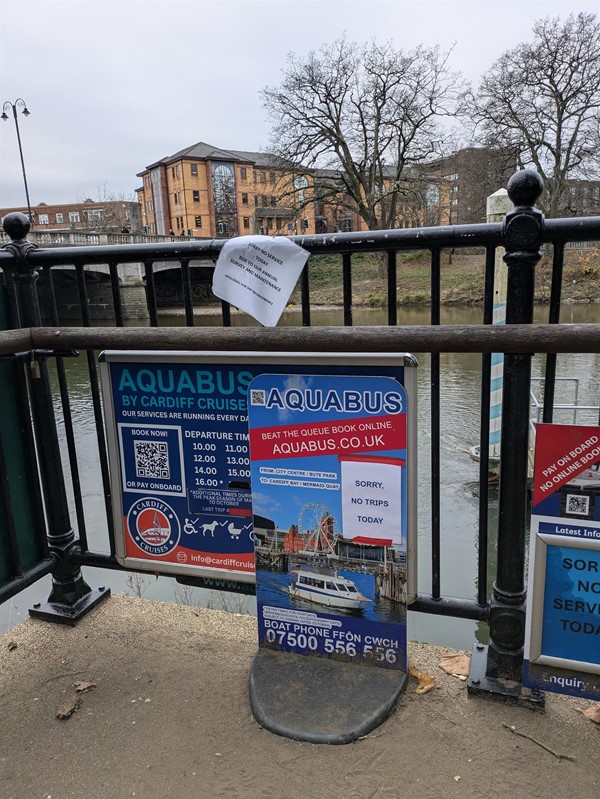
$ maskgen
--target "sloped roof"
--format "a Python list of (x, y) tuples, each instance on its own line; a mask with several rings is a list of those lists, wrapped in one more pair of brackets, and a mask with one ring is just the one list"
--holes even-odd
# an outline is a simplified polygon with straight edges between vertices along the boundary
[(245, 160), (253, 162), (256, 166), (268, 168), (285, 168), (292, 169), (295, 165), (290, 161), (271, 153), (246, 151), (232, 151), (233, 154), (239, 157), (238, 160)]
[(234, 161), (238, 163), (246, 163), (264, 167), (280, 167), (284, 165), (291, 166), (291, 162), (288, 164), (272, 154), (268, 153), (248, 151), (228, 150), (220, 148), (205, 142), (199, 142), (158, 160), (147, 166), (144, 171), (160, 165), (165, 165), (186, 158), (201, 160), (215, 160)]

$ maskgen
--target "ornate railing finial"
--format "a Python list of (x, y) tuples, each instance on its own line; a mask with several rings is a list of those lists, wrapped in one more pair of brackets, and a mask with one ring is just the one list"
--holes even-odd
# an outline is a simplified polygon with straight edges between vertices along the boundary
[(513, 174), (509, 180), (507, 186), (508, 195), (514, 206), (519, 207), (533, 207), (545, 188), (543, 180), (537, 171), (530, 169), (524, 169)]
[(26, 215), (20, 212), (11, 212), (4, 217), (3, 222), (3, 226), (4, 232), (8, 235), (12, 242), (18, 244), (25, 240), (31, 227), (30, 221)]
[[(514, 210), (507, 214), (503, 227), (502, 242), (506, 250), (504, 260), (509, 266), (513, 265), (536, 264), (541, 257), (541, 246), (543, 238), (544, 222), (544, 214), (534, 206), (543, 191), (544, 183), (538, 171), (527, 169), (519, 171), (512, 175), (507, 185), (508, 196), (515, 206)], [(527, 301), (524, 306), (529, 306)]]

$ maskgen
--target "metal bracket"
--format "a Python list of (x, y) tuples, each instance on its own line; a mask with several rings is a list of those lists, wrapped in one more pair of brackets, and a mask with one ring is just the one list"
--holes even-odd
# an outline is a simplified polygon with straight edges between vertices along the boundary
[(110, 597), (111, 593), (110, 589), (100, 585), (99, 589), (90, 589), (72, 604), (64, 602), (54, 602), (48, 601), (43, 603), (37, 602), (28, 610), (31, 617), (62, 624), (73, 626), (84, 616), (102, 601)]
[(472, 652), (467, 688), (469, 695), (478, 695), (540, 709), (545, 707), (545, 698), (544, 693), (536, 689), (524, 688), (521, 682), (500, 677), (495, 677), (487, 675), (488, 657), (488, 646), (479, 643), (474, 645)]
[(27, 351), (0, 355), (0, 361), (14, 361), (18, 360), (31, 362), (40, 358), (59, 357), (64, 358), (75, 357), (79, 357), (80, 353), (76, 350), (58, 350), (35, 349)]

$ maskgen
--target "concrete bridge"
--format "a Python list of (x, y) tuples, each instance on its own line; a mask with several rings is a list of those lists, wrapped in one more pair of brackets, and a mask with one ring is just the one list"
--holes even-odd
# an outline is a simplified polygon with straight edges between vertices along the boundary
[[(79, 231), (47, 231), (33, 230), (28, 235), (28, 240), (42, 248), (138, 244), (152, 244), (170, 242), (190, 242), (189, 237)], [(143, 262), (118, 264), (117, 269), (123, 313), (126, 319), (148, 319), (146, 288), (146, 274)], [(91, 319), (96, 320), (110, 320), (114, 318), (114, 305), (109, 264), (83, 265)], [(81, 319), (81, 301), (78, 288), (76, 267), (71, 264), (52, 268), (52, 273), (60, 321), (75, 321)], [(179, 263), (171, 261), (153, 261), (157, 304), (158, 308), (183, 307), (183, 290)], [(214, 261), (209, 259), (190, 260), (193, 299), (196, 303), (209, 299)], [(40, 296), (43, 315), (49, 319), (48, 278), (42, 273), (39, 280)], [(8, 243), (8, 238), (3, 231), (0, 235), (0, 244)]]

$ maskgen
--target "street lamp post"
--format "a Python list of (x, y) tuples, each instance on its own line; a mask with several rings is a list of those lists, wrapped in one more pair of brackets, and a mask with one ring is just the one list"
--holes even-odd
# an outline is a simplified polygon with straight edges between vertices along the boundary
[(8, 108), (12, 108), (13, 115), (15, 123), (18, 143), (21, 163), (27, 203), (28, 212), (28, 216), (31, 224), (33, 222), (27, 182), (25, 166), (23, 154), (17, 114), (17, 108), (23, 108), (22, 112), (25, 117), (30, 115), (25, 102), (22, 98), (18, 98), (14, 103), (7, 101), (3, 103), (3, 112), (0, 118), (5, 122), (10, 118), (6, 112)]

